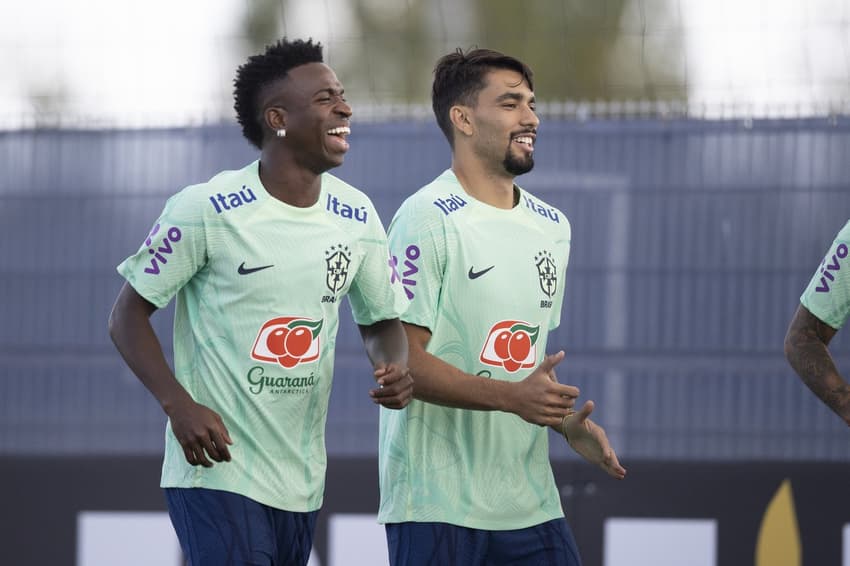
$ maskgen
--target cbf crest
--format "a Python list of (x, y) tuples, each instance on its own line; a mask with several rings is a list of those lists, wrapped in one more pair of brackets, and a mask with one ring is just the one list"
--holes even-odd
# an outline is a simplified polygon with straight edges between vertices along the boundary
[(552, 304), (551, 298), (554, 296), (557, 286), (557, 269), (550, 252), (542, 249), (534, 258), (536, 269), (537, 267), (539, 285), (547, 300), (541, 301), (541, 307), (549, 308)]
[(343, 289), (347, 281), (351, 259), (351, 255), (348, 246), (341, 244), (329, 247), (325, 252), (326, 260), (326, 286), (334, 295)]

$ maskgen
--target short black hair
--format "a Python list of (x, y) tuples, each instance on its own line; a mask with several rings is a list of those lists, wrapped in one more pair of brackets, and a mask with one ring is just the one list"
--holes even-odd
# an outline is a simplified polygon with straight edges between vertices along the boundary
[(244, 136), (257, 148), (261, 148), (263, 133), (260, 99), (260, 94), (265, 87), (277, 80), (285, 78), (290, 69), (309, 63), (323, 63), (322, 44), (311, 39), (291, 41), (284, 37), (273, 44), (266, 47), (262, 54), (250, 56), (247, 62), (238, 67), (234, 81), (234, 108)]
[(479, 93), (485, 86), (485, 75), (495, 69), (513, 70), (520, 73), (533, 91), (533, 72), (526, 64), (515, 58), (490, 49), (475, 48), (465, 52), (459, 48), (453, 52), (441, 57), (435, 66), (432, 90), (432, 107), (439, 126), (453, 148), (453, 131), (449, 113), (450, 108), (457, 104), (461, 104), (474, 107)]

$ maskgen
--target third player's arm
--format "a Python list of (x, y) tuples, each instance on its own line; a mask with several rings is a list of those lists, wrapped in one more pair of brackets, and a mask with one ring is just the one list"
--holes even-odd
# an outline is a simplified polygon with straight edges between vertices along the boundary
[(850, 386), (839, 373), (827, 347), (837, 331), (816, 317), (804, 306), (800, 304), (790, 324), (785, 338), (784, 349), (787, 360), (806, 386), (850, 426)]
[(540, 425), (558, 426), (574, 403), (579, 391), (576, 387), (560, 384), (554, 380), (554, 368), (563, 358), (563, 352), (549, 356), (527, 377), (519, 382), (510, 382), (466, 373), (427, 352), (426, 348), (432, 334), (427, 328), (405, 323), (410, 352), (408, 362), (414, 377), (414, 397), (419, 400), (451, 407), (478, 410), (497, 410), (516, 414), (528, 422)]

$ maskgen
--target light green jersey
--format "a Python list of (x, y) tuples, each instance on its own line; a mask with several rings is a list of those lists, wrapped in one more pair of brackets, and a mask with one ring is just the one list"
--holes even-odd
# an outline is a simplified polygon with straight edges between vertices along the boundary
[[(258, 161), (241, 170), (222, 172), (206, 183), (189, 187), (172, 197), (140, 250), (117, 268), (137, 292), (159, 308), (177, 296), (174, 326), (174, 368), (176, 377), (196, 401), (220, 413), (234, 443), (230, 448), (232, 461), (207, 468), (190, 466), (168, 423), (161, 486), (166, 487), (202, 487), (234, 492), (279, 509), (302, 512), (321, 507), (326, 469), (325, 425), (332, 378), (339, 302), (348, 293), (356, 323), (366, 325), (399, 316), (407, 303), (400, 285), (391, 283), (386, 235), (369, 197), (329, 174), (323, 175), (321, 193), (316, 205), (306, 208), (292, 207), (268, 195), (258, 177)], [(363, 376), (367, 388), (370, 376)]]
[(841, 328), (850, 315), (850, 256), (850, 220), (836, 236), (833, 243), (800, 299), (801, 303), (814, 315), (823, 322), (835, 329)]
[[(427, 351), (466, 372), (511, 382), (526, 378), (545, 356), (548, 332), (559, 324), (570, 243), (570, 225), (563, 213), (521, 190), (519, 204), (510, 210), (496, 209), (467, 195), (450, 169), (406, 200), (393, 219), (389, 231), (395, 274), (402, 282), (411, 303), (401, 320), (430, 329), (432, 334)], [(414, 401), (404, 411), (381, 411), (379, 458), (381, 493), (379, 522), (442, 522), (490, 531), (520, 529), (564, 516), (549, 461), (547, 428), (529, 424), (516, 415), (494, 411), (463, 410)]]

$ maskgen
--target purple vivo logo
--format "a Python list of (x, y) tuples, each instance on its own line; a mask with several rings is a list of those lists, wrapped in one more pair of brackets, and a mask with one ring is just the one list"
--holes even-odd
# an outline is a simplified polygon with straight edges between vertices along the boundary
[(840, 271), (841, 267), (839, 260), (847, 258), (848, 254), (848, 246), (843, 243), (837, 246), (835, 253), (830, 256), (825, 257), (820, 267), (820, 285), (815, 288), (815, 292), (828, 293), (830, 289), (829, 283), (834, 281), (835, 277), (832, 272)]
[(160, 274), (160, 265), (167, 264), (167, 256), (171, 254), (174, 249), (171, 245), (179, 242), (182, 238), (182, 234), (179, 228), (175, 227), (169, 228), (161, 241), (154, 247), (155, 236), (159, 233), (161, 224), (157, 223), (153, 228), (144, 243), (148, 248), (148, 252), (153, 256), (151, 259), (151, 266), (144, 269), (145, 273), (156, 275)]
[(421, 255), (419, 248), (415, 245), (411, 244), (405, 250), (405, 254), (406, 258), (404, 262), (405, 270), (399, 276), (398, 263), (398, 256), (392, 256), (389, 260), (389, 264), (391, 268), (391, 284), (400, 280), (403, 286), (408, 299), (414, 299), (414, 293), (410, 288), (416, 286), (416, 281), (411, 277), (420, 271), (414, 263)]

